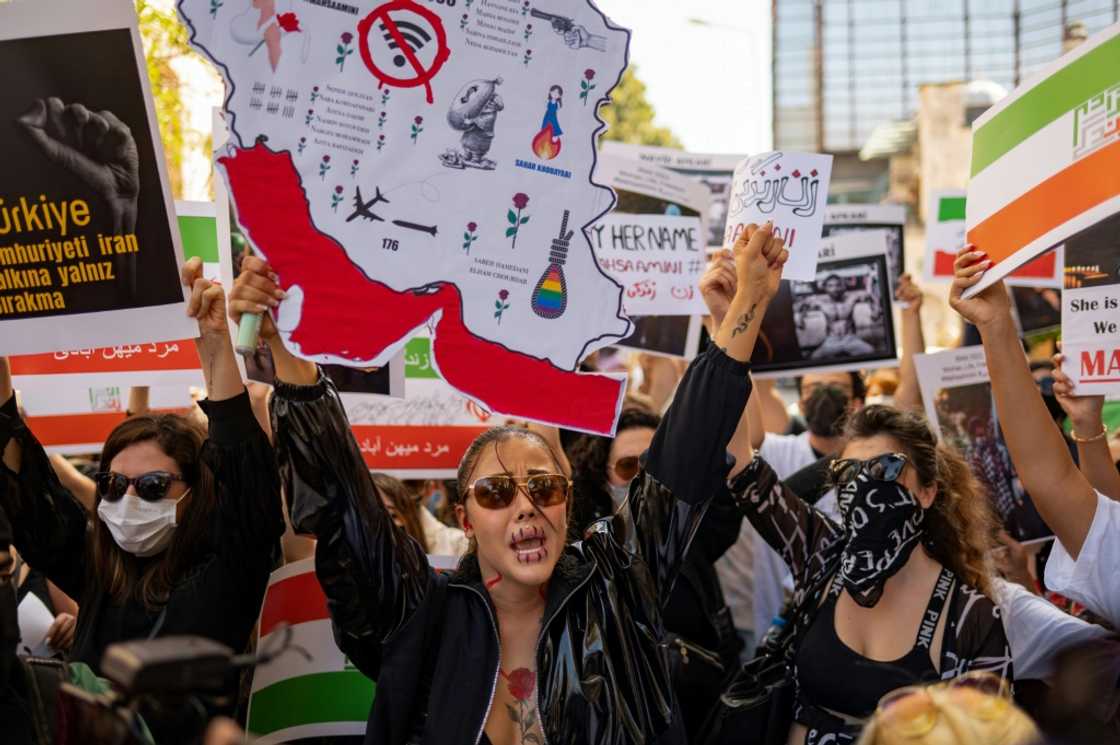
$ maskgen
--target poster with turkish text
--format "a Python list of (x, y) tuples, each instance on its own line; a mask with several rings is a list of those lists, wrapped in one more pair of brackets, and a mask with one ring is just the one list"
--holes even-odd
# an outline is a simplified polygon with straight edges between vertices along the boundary
[[(55, 389), (58, 385), (85, 388), (100, 386), (203, 385), (203, 377), (193, 337), (197, 335), (196, 325), (191, 337), (172, 341), (117, 345), (110, 347), (69, 349), (34, 355), (12, 355), (10, 361), (15, 386), (25, 391), (37, 388)], [(203, 276), (231, 288), (229, 220), (219, 220), (217, 216), (229, 210), (220, 193), (218, 203), (177, 201), (175, 209), (183, 244), (183, 259), (197, 256), (203, 259)]]
[(623, 388), (616, 379), (574, 372), (587, 354), (628, 334), (631, 325), (622, 311), (622, 287), (600, 269), (584, 230), (600, 217), (603, 188), (593, 181), (597, 135), (604, 126), (597, 111), (626, 68), (629, 33), (613, 25), (590, 1), (498, 0), (450, 5), (412, 0), (366, 0), (338, 3), (179, 0), (178, 9), (194, 45), (220, 68), (227, 82), (230, 141), (218, 159), (246, 236), (274, 268), (287, 295), (276, 316), (286, 346), (304, 358), (356, 367), (381, 367), (424, 327), (433, 325), (433, 356), (445, 382), (481, 405), (520, 417), (601, 433), (612, 432)]
[(1099, 394), (1113, 396), (1120, 394), (1120, 216), (1113, 217), (1069, 240), (1065, 248), (1065, 288), (1062, 293), (1061, 331), (1064, 356), (1063, 370), (1074, 382), (1077, 393), (1084, 395)]
[(994, 264), (965, 295), (974, 295), (1027, 262), (1120, 212), (1120, 25), (1114, 23), (1048, 65), (979, 117), (972, 125), (972, 157), (966, 209), (967, 240), (987, 253)]
[(973, 346), (914, 356), (928, 422), (942, 441), (958, 450), (968, 463), (986, 492), (993, 510), (1011, 537), (1020, 542), (1036, 541), (1051, 536), (1052, 532), (1039, 515), (1018, 477), (1002, 434), (993, 398), (983, 347)]
[(887, 230), (854, 232), (825, 238), (819, 242), (816, 274), (811, 281), (783, 280), (777, 294), (768, 307), (751, 362), (755, 377), (781, 377), (813, 371), (856, 370), (897, 364), (897, 352), (891, 308), (891, 294), (887, 258), (890, 236)]
[(783, 238), (790, 257), (783, 270), (783, 279), (809, 281), (815, 278), (817, 251), (822, 233), (832, 164), (832, 155), (775, 151), (753, 156), (743, 161), (735, 170), (723, 243), (724, 247), (730, 248), (749, 224), (762, 225), (769, 221), (773, 222), (775, 233)]
[(0, 3), (0, 67), (4, 76), (4, 95), (0, 97), (0, 254), (0, 347), (5, 353), (24, 354), (177, 340), (190, 336), (193, 324), (186, 316), (178, 269), (180, 244), (132, 1), (126, 0), (43, 0)]

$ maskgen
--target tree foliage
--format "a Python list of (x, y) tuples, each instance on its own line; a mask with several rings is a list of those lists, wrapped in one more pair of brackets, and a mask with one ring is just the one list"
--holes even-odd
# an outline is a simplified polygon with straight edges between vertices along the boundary
[(601, 116), (609, 125), (603, 139), (635, 144), (658, 146), (682, 149), (682, 145), (669, 128), (655, 125), (655, 110), (646, 97), (646, 85), (637, 77), (636, 66), (630, 65), (625, 72), (621, 81), (611, 94), (611, 103), (601, 109)]
[(179, 21), (174, 9), (161, 9), (150, 0), (135, 0), (139, 24), (160, 133), (164, 148), (173, 195), (182, 195), (182, 180), (181, 169), (187, 145), (184, 126), (185, 112), (180, 93), (180, 81), (172, 66), (173, 61), (191, 52), (186, 29)]

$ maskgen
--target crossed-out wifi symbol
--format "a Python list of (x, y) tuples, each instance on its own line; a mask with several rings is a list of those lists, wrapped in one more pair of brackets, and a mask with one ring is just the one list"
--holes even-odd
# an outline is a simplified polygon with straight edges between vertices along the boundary
[[(397, 21), (395, 24), (400, 36), (404, 41), (410, 51), (415, 52), (423, 48), (425, 44), (431, 40), (431, 35), (419, 25), (406, 21)], [(395, 36), (387, 27), (383, 21), (379, 26), (381, 30), (389, 48), (393, 50), (399, 50), (400, 48)], [(403, 67), (407, 61), (403, 54), (398, 54), (393, 57), (393, 64), (397, 67)]]

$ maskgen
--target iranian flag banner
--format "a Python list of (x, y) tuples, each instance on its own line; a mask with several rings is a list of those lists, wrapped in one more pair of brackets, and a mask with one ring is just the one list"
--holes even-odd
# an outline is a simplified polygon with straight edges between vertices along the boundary
[(989, 255), (994, 266), (968, 294), (973, 295), (1051, 248), (1120, 211), (1120, 23), (1102, 31), (1042, 71), (974, 122), (971, 174), (967, 197), (967, 239)]
[[(307, 656), (295, 649), (290, 649), (254, 671), (246, 729), (256, 745), (270, 745), (322, 738), (364, 735), (375, 691), (375, 683), (355, 668), (335, 644), (325, 596), (316, 576), (312, 558), (285, 565), (272, 573), (259, 620), (258, 651), (280, 649), (290, 628), (292, 644), (307, 652)], [(429, 555), (429, 564), (438, 571), (453, 571), (457, 565), (457, 557)]]
[[(927, 213), (926, 232), (926, 253), (924, 267), (924, 278), (928, 281), (952, 281), (957, 253), (965, 243), (966, 205), (966, 194), (964, 189), (946, 189), (932, 192)], [(1062, 284), (1062, 249), (1060, 247), (1036, 258), (1011, 272), (1006, 278), (1007, 284), (1030, 287), (1060, 288)]]

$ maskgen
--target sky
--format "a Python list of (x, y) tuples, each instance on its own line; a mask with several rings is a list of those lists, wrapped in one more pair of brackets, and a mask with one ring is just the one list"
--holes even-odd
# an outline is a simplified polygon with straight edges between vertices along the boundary
[[(647, 89), (648, 98), (655, 108), (657, 123), (670, 127), (687, 149), (694, 152), (751, 154), (768, 150), (771, 145), (770, 44), (770, 3), (766, 0), (596, 0), (599, 7), (616, 23), (632, 31), (630, 57)], [(705, 21), (705, 25), (690, 23), (693, 18)]]

